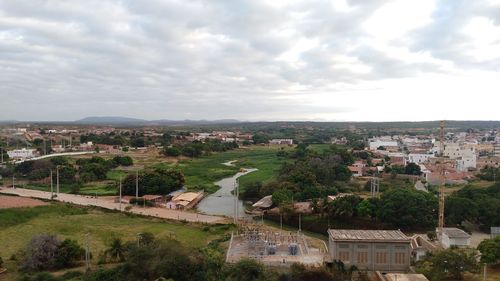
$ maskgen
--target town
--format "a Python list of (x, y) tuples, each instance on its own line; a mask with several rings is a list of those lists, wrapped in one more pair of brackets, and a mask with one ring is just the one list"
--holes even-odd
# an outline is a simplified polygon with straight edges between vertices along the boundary
[[(225, 263), (237, 265), (249, 259), (272, 268), (295, 267), (300, 264), (316, 271), (334, 267), (333, 276), (355, 280), (432, 280), (436, 270), (451, 270), (444, 268), (428, 270), (422, 267), (443, 255), (456, 255), (459, 260), (469, 260), (473, 265), (454, 274), (479, 272), (480, 263), (479, 252), (500, 235), (498, 186), (496, 177), (500, 175), (500, 134), (497, 126), (471, 130), (470, 126), (446, 128), (444, 124), (457, 125), (452, 122), (422, 124), (424, 128), (363, 128), (364, 124), (338, 124), (341, 128), (325, 130), (321, 124), (266, 124), (264, 129), (261, 124), (222, 125), (223, 130), (209, 130), (205, 126), (132, 128), (125, 125), (56, 125), (18, 124), (4, 125), (0, 132), (2, 154), (0, 201), (6, 208), (63, 202), (86, 208), (100, 208), (163, 220), (206, 225), (234, 225), (225, 231), (228, 240), (218, 249), (225, 252)], [(85, 259), (87, 268), (92, 268), (95, 261)], [(287, 134), (275, 134), (280, 128), (287, 128)], [(480, 194), (490, 194), (491, 200), (482, 198)], [(495, 267), (489, 270), (495, 276)]]

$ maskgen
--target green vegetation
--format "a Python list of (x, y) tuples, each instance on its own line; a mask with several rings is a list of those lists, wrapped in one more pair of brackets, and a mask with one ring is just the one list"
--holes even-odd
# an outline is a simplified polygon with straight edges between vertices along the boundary
[(456, 192), (446, 200), (447, 212), (447, 220), (451, 223), (458, 224), (465, 220), (467, 220), (473, 223), (477, 223), (481, 226), (487, 228), (494, 226), (500, 225), (500, 183), (496, 183), (486, 188), (482, 188), (467, 186)]
[(445, 250), (439, 251), (429, 255), (424, 260), (417, 262), (417, 272), (422, 273), (431, 281), (452, 280), (463, 280), (464, 273), (469, 272), (477, 272), (479, 268), (479, 265), (477, 261), (477, 251), (469, 249), (449, 249)]
[(184, 156), (197, 158), (203, 155), (209, 155), (213, 152), (222, 152), (238, 148), (238, 144), (235, 142), (223, 142), (219, 140), (212, 139), (208, 139), (202, 142), (200, 141), (194, 141), (190, 143), (180, 144), (176, 144), (170, 147), (170, 146), (164, 148), (163, 153), (167, 156), (171, 156), (176, 157), (182, 154)]
[(123, 182), (123, 193), (126, 195), (134, 195), (136, 192), (136, 186), (137, 180), (140, 187), (141, 187), (138, 191), (141, 196), (145, 194), (166, 194), (179, 189), (183, 186), (185, 181), (183, 173), (179, 170), (169, 169), (159, 167), (152, 170), (145, 170), (138, 174), (138, 176), (132, 174), (126, 177)]
[(113, 237), (121, 237), (126, 240), (136, 240), (137, 233), (150, 232), (159, 237), (174, 237), (183, 243), (195, 247), (199, 247), (216, 238), (226, 232), (227, 226), (209, 226), (206, 231), (195, 225), (170, 222), (165, 222), (164, 220), (144, 218), (97, 209), (77, 207), (63, 204), (53, 204), (39, 207), (0, 210), (0, 245), (2, 245), (1, 257), (5, 260), (25, 246), (34, 235), (42, 233), (51, 233), (60, 235), (64, 238), (74, 239), (83, 245), (85, 233), (90, 233), (92, 238), (91, 249), (95, 254), (104, 250)]
[[(262, 181), (266, 182), (275, 178), (281, 165), (285, 160), (277, 157), (276, 154), (280, 149), (275, 147), (253, 146), (249, 148), (242, 148), (214, 154), (194, 159), (182, 160), (174, 165), (167, 165), (167, 167), (174, 167), (183, 171), (186, 178), (186, 184), (188, 188), (200, 189), (204, 189), (209, 192), (215, 192), (218, 188), (214, 182), (233, 175), (238, 172), (240, 168), (257, 168), (258, 170), (240, 178), (240, 183), (243, 187), (247, 182)], [(233, 164), (237, 167), (228, 166), (221, 164), (234, 160), (239, 160)], [(165, 166), (165, 164), (159, 164), (158, 166)]]

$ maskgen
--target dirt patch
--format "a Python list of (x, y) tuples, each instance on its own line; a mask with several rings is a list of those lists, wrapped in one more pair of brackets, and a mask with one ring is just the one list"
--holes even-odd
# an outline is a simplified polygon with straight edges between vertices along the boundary
[(14, 208), (29, 207), (33, 207), (47, 205), (49, 204), (45, 202), (40, 200), (29, 198), (13, 196), (4, 196), (0, 195), (0, 209)]

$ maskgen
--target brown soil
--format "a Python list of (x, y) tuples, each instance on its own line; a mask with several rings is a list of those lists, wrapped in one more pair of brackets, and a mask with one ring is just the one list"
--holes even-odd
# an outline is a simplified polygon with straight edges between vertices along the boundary
[(33, 207), (47, 205), (49, 204), (45, 202), (40, 200), (29, 198), (20, 197), (14, 196), (6, 196), (0, 195), (0, 209), (14, 208), (29, 207)]

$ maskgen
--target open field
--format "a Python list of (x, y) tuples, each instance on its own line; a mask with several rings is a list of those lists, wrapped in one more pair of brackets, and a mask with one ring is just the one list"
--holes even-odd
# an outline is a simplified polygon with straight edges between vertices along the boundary
[(42, 206), (47, 205), (47, 203), (43, 201), (35, 199), (30, 198), (26, 198), (14, 196), (8, 196), (0, 195), (0, 209), (15, 208), (31, 207)]
[(123, 241), (135, 241), (139, 232), (152, 232), (157, 238), (172, 237), (189, 247), (201, 247), (213, 240), (221, 237), (230, 230), (228, 225), (219, 225), (205, 226), (198, 224), (193, 224), (177, 222), (168, 222), (158, 219), (141, 217), (93, 208), (81, 207), (59, 203), (54, 203), (49, 205), (30, 208), (0, 209), (0, 243), (2, 247), (0, 254), (9, 269), (9, 273), (0, 277), (1, 280), (17, 280), (14, 264), (8, 259), (14, 254), (23, 249), (30, 239), (36, 234), (45, 233), (57, 234), (62, 238), (68, 238), (77, 240), (83, 246), (85, 233), (89, 233), (91, 237), (90, 248), (94, 256), (93, 263), (96, 263), (98, 254), (106, 249), (109, 242), (115, 237), (121, 237)]
[[(188, 188), (203, 188), (210, 193), (214, 192), (219, 188), (213, 184), (219, 180), (234, 175), (241, 168), (257, 168), (258, 170), (240, 178), (241, 186), (248, 182), (259, 181), (265, 182), (273, 179), (284, 160), (276, 156), (281, 147), (273, 146), (252, 146), (250, 147), (237, 149), (220, 153), (215, 153), (209, 156), (193, 159), (187, 159), (181, 160), (176, 163), (161, 163), (153, 166), (175, 167), (181, 169), (184, 173), (186, 177), (186, 184)], [(226, 166), (221, 164), (233, 160), (237, 160), (234, 167)]]

